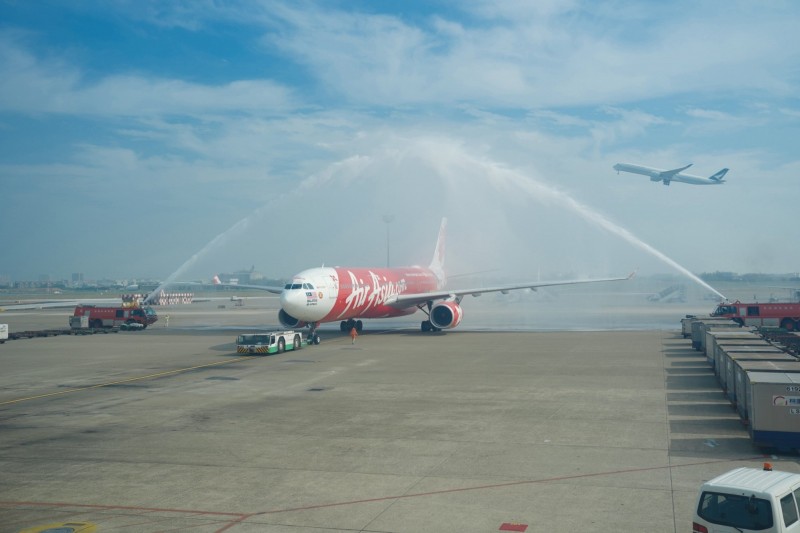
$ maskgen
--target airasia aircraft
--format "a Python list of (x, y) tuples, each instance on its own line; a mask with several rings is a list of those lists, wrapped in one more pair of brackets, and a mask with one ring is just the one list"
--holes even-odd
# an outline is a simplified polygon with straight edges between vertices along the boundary
[[(450, 290), (445, 288), (444, 260), (446, 219), (443, 219), (432, 261), (428, 267), (415, 266), (384, 268), (322, 267), (307, 269), (293, 276), (292, 281), (282, 288), (253, 285), (235, 285), (235, 287), (261, 289), (280, 294), (279, 322), (284, 326), (291, 328), (309, 326), (310, 337), (316, 345), (321, 341), (316, 331), (320, 324), (339, 321), (341, 331), (348, 331), (354, 327), (360, 332), (362, 328), (362, 319), (390, 318), (414, 314), (419, 309), (429, 317), (421, 323), (422, 331), (435, 331), (457, 327), (464, 316), (460, 303), (464, 296), (521, 289), (534, 289), (538, 287), (625, 280), (634, 276), (617, 278), (570, 280), (543, 282), (539, 281), (492, 287)], [(216, 275), (213, 282), (220, 284)]]

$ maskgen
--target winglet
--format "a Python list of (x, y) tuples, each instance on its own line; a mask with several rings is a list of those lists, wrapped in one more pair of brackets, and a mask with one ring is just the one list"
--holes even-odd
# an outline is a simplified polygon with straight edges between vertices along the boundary
[(447, 218), (442, 218), (438, 237), (432, 261), (429, 266), (429, 269), (434, 273), (438, 280), (439, 289), (445, 286), (446, 280), (446, 276), (444, 268), (445, 260), (445, 249)]
[(628, 275), (626, 279), (629, 280), (634, 279), (638, 271), (638, 268), (637, 268)]

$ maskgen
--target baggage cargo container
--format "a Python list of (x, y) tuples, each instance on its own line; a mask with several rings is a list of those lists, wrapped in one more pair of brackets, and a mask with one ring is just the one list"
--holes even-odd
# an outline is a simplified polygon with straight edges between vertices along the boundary
[(741, 331), (741, 327), (735, 323), (728, 319), (708, 318), (692, 322), (692, 347), (697, 350), (702, 352), (707, 355), (705, 348), (706, 334), (708, 330), (718, 330)]
[[(747, 373), (785, 373), (792, 374), (800, 372), (800, 362), (776, 361), (736, 361), (734, 371), (735, 373), (734, 378), (735, 396), (737, 399), (737, 405), (742, 402), (745, 415), (742, 420), (748, 420), (750, 415), (750, 411), (748, 403), (750, 398), (747, 395)], [(800, 418), (796, 421), (800, 424)]]
[(800, 451), (800, 370), (791, 373), (771, 372), (749, 372), (746, 377), (746, 393), (750, 435), (756, 446), (776, 448), (780, 450)]
[(734, 343), (740, 341), (746, 343), (760, 342), (766, 344), (768, 343), (755, 332), (748, 330), (742, 330), (733, 332), (725, 330), (712, 330), (706, 336), (707, 340), (706, 343), (707, 359), (712, 367), (716, 369), (718, 364), (717, 361), (719, 356), (717, 347), (721, 343)]
[(723, 363), (725, 370), (720, 377), (720, 383), (727, 397), (732, 404), (738, 405), (739, 401), (735, 385), (735, 372), (738, 362), (753, 362), (758, 361), (787, 362), (789, 363), (798, 362), (798, 359), (789, 354), (780, 351), (756, 352), (743, 351), (741, 352), (732, 352), (724, 354)]
[(691, 337), (691, 322), (697, 318), (695, 315), (687, 315), (681, 319), (681, 332), (683, 338), (687, 338)]
[(719, 378), (726, 370), (724, 358), (726, 353), (752, 352), (751, 353), (759, 352), (774, 353), (779, 354), (785, 352), (760, 338), (743, 342), (728, 340), (717, 344), (714, 357), (714, 365), (715, 375)]

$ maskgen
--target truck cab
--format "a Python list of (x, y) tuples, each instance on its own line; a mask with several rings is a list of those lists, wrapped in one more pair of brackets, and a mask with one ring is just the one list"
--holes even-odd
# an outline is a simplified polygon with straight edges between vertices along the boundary
[(692, 532), (697, 533), (735, 533), (750, 532), (773, 533), (800, 533), (800, 475), (787, 472), (773, 471), (770, 463), (765, 463), (764, 469), (746, 468), (737, 468), (708, 481), (701, 488), (694, 516)]

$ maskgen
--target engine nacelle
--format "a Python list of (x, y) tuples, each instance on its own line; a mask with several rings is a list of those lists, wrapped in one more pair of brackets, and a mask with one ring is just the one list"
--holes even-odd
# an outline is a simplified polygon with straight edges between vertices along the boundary
[(454, 301), (445, 301), (433, 306), (430, 312), (430, 321), (433, 326), (439, 329), (455, 328), (461, 321), (463, 316), (463, 311), (459, 304)]
[(308, 324), (290, 315), (281, 309), (278, 316), (280, 322), (284, 327), (291, 328), (298, 328), (303, 327)]

